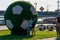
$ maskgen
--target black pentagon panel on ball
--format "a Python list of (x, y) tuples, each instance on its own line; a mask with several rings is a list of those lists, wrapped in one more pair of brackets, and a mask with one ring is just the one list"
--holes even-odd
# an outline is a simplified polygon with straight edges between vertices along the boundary
[(35, 21), (34, 22), (33, 28), (34, 27), (37, 21), (37, 13), (35, 9), (32, 4), (28, 3), (30, 2), (20, 1), (16, 1), (18, 2), (15, 2), (10, 5), (9, 6), (6, 11), (5, 13), (4, 20), (5, 18), (5, 22), (7, 26), (11, 31), (11, 34), (15, 35), (13, 34), (18, 35), (27, 35), (27, 27), (29, 26), (29, 22), (28, 22), (32, 17)]

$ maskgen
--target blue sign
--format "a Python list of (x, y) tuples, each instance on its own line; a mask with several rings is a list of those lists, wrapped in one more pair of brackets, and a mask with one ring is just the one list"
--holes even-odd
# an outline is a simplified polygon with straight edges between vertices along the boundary
[(45, 13), (41, 12), (38, 14), (42, 17), (45, 15), (43, 14)]

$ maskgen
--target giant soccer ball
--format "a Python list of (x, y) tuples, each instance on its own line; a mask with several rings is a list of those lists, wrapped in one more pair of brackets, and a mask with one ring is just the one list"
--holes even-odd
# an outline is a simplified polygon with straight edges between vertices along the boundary
[(5, 22), (7, 26), (11, 31), (11, 34), (22, 35), (27, 35), (27, 27), (29, 26), (29, 22), (28, 22), (31, 18), (36, 19), (34, 22), (33, 28), (37, 21), (37, 13), (35, 9), (32, 4), (28, 3), (30, 2), (21, 1), (17, 1), (19, 2), (15, 2), (10, 5), (7, 9), (5, 13), (4, 19), (5, 17)]

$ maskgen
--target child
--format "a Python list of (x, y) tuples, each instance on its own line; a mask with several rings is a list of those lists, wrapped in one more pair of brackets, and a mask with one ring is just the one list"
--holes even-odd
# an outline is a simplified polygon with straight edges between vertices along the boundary
[(33, 22), (32, 18), (29, 22), (29, 25), (27, 29), (27, 36), (31, 35), (30, 34), (30, 27), (32, 27)]
[(30, 35), (30, 27), (32, 31), (32, 36), (36, 34), (35, 33), (34, 27), (31, 26), (34, 26), (34, 21), (36, 21), (31, 18), (30, 22), (29, 20), (29, 25), (27, 29), (27, 35)]

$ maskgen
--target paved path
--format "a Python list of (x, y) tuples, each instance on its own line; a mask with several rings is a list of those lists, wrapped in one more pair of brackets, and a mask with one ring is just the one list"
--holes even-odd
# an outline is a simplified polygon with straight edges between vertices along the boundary
[(47, 38), (45, 39), (36, 39), (39, 40), (60, 40), (60, 36), (59, 38), (55, 37), (51, 38)]
[(9, 29), (4, 25), (1, 26), (0, 24), (0, 30), (2, 30)]
[(42, 40), (56, 40), (56, 37), (52, 38), (51, 38), (41, 39)]

